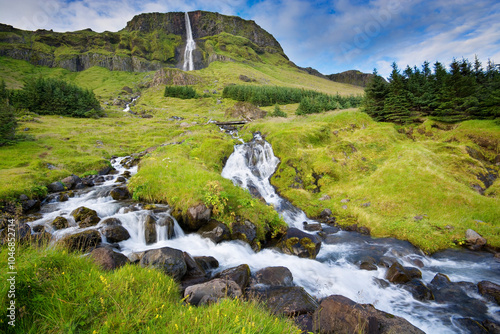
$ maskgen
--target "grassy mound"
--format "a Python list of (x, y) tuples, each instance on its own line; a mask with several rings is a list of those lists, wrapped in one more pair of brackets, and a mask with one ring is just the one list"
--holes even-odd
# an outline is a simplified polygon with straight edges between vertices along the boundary
[[(16, 261), (16, 316), (15, 327), (9, 327), (6, 307), (0, 311), (0, 327), (3, 333), (209, 333), (251, 333), (257, 331), (267, 333), (301, 333), (290, 320), (272, 316), (259, 305), (241, 300), (226, 300), (209, 306), (192, 307), (182, 302), (177, 283), (170, 277), (154, 269), (147, 269), (134, 265), (127, 265), (113, 272), (103, 271), (88, 258), (53, 248), (41, 248), (22, 247), (19, 251)], [(7, 292), (10, 284), (2, 284), (0, 290), (3, 306), (10, 302)], [(7, 268), (7, 249), (3, 248), (0, 254), (0, 266)], [(4, 271), (0, 277), (5, 282), (9, 275)]]
[[(247, 132), (261, 131), (272, 145), (281, 162), (271, 181), (283, 195), (311, 216), (317, 216), (325, 207), (333, 210), (342, 225), (360, 224), (370, 228), (374, 236), (392, 236), (409, 241), (428, 252), (453, 246), (455, 241), (460, 242), (464, 238), (466, 229), (471, 228), (487, 238), (490, 245), (500, 247), (500, 198), (498, 194), (500, 178), (486, 191), (485, 196), (479, 194), (471, 185), (486, 186), (477, 176), (487, 172), (487, 166), (498, 172), (499, 168), (490, 163), (472, 158), (467, 152), (467, 147), (475, 148), (490, 160), (498, 150), (500, 139), (500, 126), (493, 121), (471, 121), (462, 123), (453, 128), (441, 130), (436, 123), (425, 123), (414, 129), (398, 129), (392, 124), (374, 122), (365, 114), (354, 110), (346, 112), (333, 112), (323, 115), (257, 121), (246, 127)], [(327, 195), (332, 199), (319, 201), (323, 195)], [(349, 199), (349, 203), (340, 203), (344, 199)]]

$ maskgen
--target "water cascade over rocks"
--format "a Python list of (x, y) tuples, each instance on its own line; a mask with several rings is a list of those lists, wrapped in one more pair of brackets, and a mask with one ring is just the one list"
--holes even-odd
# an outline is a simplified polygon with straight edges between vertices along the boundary
[[(268, 267), (277, 267), (285, 285), (266, 292), (256, 291), (271, 299), (286, 295), (295, 300), (304, 297), (312, 311), (319, 302), (332, 309), (347, 302), (344, 297), (326, 297), (334, 295), (344, 296), (359, 304), (371, 304), (377, 309), (403, 318), (427, 333), (445, 333), (470, 332), (470, 326), (485, 326), (500, 322), (500, 306), (489, 294), (481, 295), (477, 283), (485, 292), (494, 284), (500, 284), (500, 263), (489, 253), (466, 251), (447, 251), (428, 257), (407, 242), (386, 238), (376, 239), (354, 232), (347, 232), (323, 226), (321, 249), (315, 260), (284, 254), (273, 249), (264, 249), (257, 253), (247, 244), (240, 241), (225, 241), (217, 244), (195, 233), (185, 234), (170, 213), (170, 207), (163, 205), (148, 206), (126, 199), (113, 199), (112, 190), (124, 187), (124, 180), (137, 172), (137, 167), (130, 166), (130, 158), (111, 160), (115, 170), (107, 175), (97, 176), (92, 180), (96, 186), (75, 191), (74, 196), (62, 201), (53, 196), (42, 205), (40, 217), (29, 224), (33, 230), (45, 230), (53, 235), (55, 241), (89, 231), (102, 238), (102, 244), (125, 255), (133, 262), (146, 263), (154, 255), (162, 258), (167, 266), (172, 260), (171, 254), (176, 254), (175, 263), (182, 263), (182, 251), (188, 264), (174, 274), (179, 277), (193, 272), (193, 259), (215, 258), (220, 266), (210, 273), (211, 277), (235, 271), (231, 268), (249, 268), (254, 277), (249, 280), (260, 284), (264, 271), (258, 271)], [(301, 228), (303, 221), (314, 223), (301, 211), (277, 195), (269, 180), (280, 161), (273, 154), (272, 147), (257, 133), (251, 142), (235, 146), (234, 152), (229, 158), (222, 175), (274, 205), (290, 226)], [(80, 207), (89, 208), (77, 212), (89, 212), (90, 218), (71, 214)], [(162, 249), (159, 253), (144, 257), (144, 251)], [(80, 226), (75, 218), (91, 223)], [(62, 217), (60, 225), (52, 222), (58, 217)], [(305, 292), (318, 299), (317, 302), (308, 298)], [(326, 325), (330, 319), (323, 319), (321, 325)], [(92, 209), (99, 218), (97, 223)], [(376, 312), (368, 308), (367, 312)]]
[(193, 53), (193, 52), (196, 48), (196, 45), (192, 35), (192, 31), (191, 27), (190, 20), (188, 13), (186, 11), (185, 15), (186, 27), (186, 45), (184, 55), (183, 71), (190, 71), (194, 70)]

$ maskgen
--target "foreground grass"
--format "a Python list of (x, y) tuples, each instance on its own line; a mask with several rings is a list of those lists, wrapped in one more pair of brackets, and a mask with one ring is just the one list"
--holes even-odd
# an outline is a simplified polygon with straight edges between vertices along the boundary
[[(134, 265), (128, 265), (112, 272), (103, 271), (90, 260), (77, 254), (68, 254), (61, 249), (21, 247), (16, 258), (16, 320), (14, 328), (7, 324), (8, 284), (2, 284), (0, 290), (3, 306), (0, 315), (0, 327), (4, 333), (211, 333), (301, 333), (290, 320), (272, 316), (258, 304), (240, 300), (225, 300), (219, 303), (202, 307), (191, 307), (182, 302), (177, 283), (170, 277), (154, 269), (147, 269)], [(4, 247), (0, 252), (0, 267), (7, 268), (7, 251)], [(4, 283), (9, 276), (4, 269), (0, 277)]]
[[(369, 227), (373, 235), (381, 237), (390, 236), (409, 241), (428, 252), (454, 246), (454, 241), (462, 241), (468, 228), (473, 229), (488, 239), (490, 245), (500, 247), (500, 214), (499, 179), (490, 187), (484, 197), (471, 188), (472, 184), (484, 185), (476, 176), (486, 171), (484, 163), (470, 157), (467, 153), (466, 146), (475, 148), (491, 158), (497, 151), (500, 140), (500, 126), (492, 121), (470, 121), (444, 131), (425, 123), (418, 127), (423, 135), (415, 128), (413, 140), (398, 132), (394, 124), (376, 123), (365, 114), (357, 111), (349, 111), (302, 117), (258, 121), (247, 126), (247, 132), (261, 131), (272, 145), (281, 162), (272, 180), (278, 191), (311, 216), (317, 216), (325, 208), (331, 208), (341, 225), (350, 225), (355, 223)], [(331, 196), (329, 200), (318, 200), (325, 195)], [(349, 203), (340, 203), (344, 199), (349, 199)]]

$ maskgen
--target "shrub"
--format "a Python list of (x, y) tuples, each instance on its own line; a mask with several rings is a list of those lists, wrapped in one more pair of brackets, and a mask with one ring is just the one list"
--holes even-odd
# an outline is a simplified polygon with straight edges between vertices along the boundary
[(187, 86), (166, 86), (165, 89), (164, 96), (167, 97), (171, 97), (185, 99), (191, 99), (199, 97), (195, 90), (191, 87)]

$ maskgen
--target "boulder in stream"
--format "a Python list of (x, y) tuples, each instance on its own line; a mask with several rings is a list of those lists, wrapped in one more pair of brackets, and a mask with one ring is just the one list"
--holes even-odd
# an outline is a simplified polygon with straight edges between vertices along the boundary
[(151, 215), (147, 215), (144, 223), (145, 229), (145, 240), (147, 245), (152, 244), (157, 242), (156, 219)]
[(484, 296), (488, 299), (492, 301), (495, 301), (499, 306), (500, 304), (500, 285), (494, 283), (489, 281), (482, 281), (478, 283), (478, 290), (480, 294)]
[(125, 187), (119, 187), (115, 188), (110, 191), (110, 196), (115, 200), (125, 200), (131, 198), (131, 196), (127, 188)]
[(483, 248), (486, 245), (487, 241), (485, 238), (480, 235), (475, 231), (471, 229), (466, 230), (465, 241), (466, 247), (472, 250), (479, 250)]
[(332, 295), (322, 300), (319, 308), (315, 311), (313, 316), (314, 322), (313, 328), (315, 332), (324, 333), (388, 333), (423, 334), (425, 333), (406, 320), (400, 317), (378, 310), (370, 304), (359, 304), (343, 296), (337, 295)]
[(126, 240), (130, 238), (130, 235), (126, 228), (120, 225), (113, 225), (109, 226), (106, 226), (102, 231), (103, 236), (106, 237), (107, 242), (112, 243), (118, 243), (122, 241)]
[(51, 226), (56, 230), (67, 228), (69, 225), (67, 219), (63, 217), (59, 216), (58, 216), (51, 222)]
[(211, 219), (207, 224), (203, 226), (196, 232), (202, 236), (202, 237), (211, 239), (215, 243), (219, 243), (225, 240), (230, 240), (230, 232), (228, 227), (224, 223)]
[(177, 281), (180, 281), (187, 271), (187, 266), (185, 261), (183, 252), (177, 249), (167, 247), (163, 247), (163, 248), (151, 250), (146, 251), (140, 261), (140, 265), (143, 267), (147, 267), (149, 266), (157, 268), (161, 270), (166, 274), (172, 277)]
[(315, 259), (321, 248), (321, 243), (320, 238), (315, 235), (304, 232), (296, 228), (289, 228), (287, 232), (278, 243), (278, 248), (282, 250), (285, 254), (294, 255), (303, 258), (308, 258)]
[(256, 226), (251, 222), (247, 220), (246, 220), (242, 222), (241, 221), (233, 223), (232, 228), (231, 239), (234, 240), (241, 240), (250, 244), (252, 244), (256, 239), (257, 234), (256, 230)]
[(293, 286), (293, 276), (290, 270), (286, 267), (280, 266), (274, 267), (267, 267), (259, 270), (255, 272), (254, 277), (253, 284), (262, 284), (270, 286)]
[(71, 214), (80, 228), (83, 228), (93, 226), (99, 223), (100, 219), (98, 216), (96, 211), (85, 207), (79, 207), (71, 212)]
[(75, 175), (71, 175), (61, 180), (61, 184), (62, 183), (65, 185), (68, 190), (73, 189), (75, 188), (76, 184), (81, 183), (81, 179), (77, 176)]

